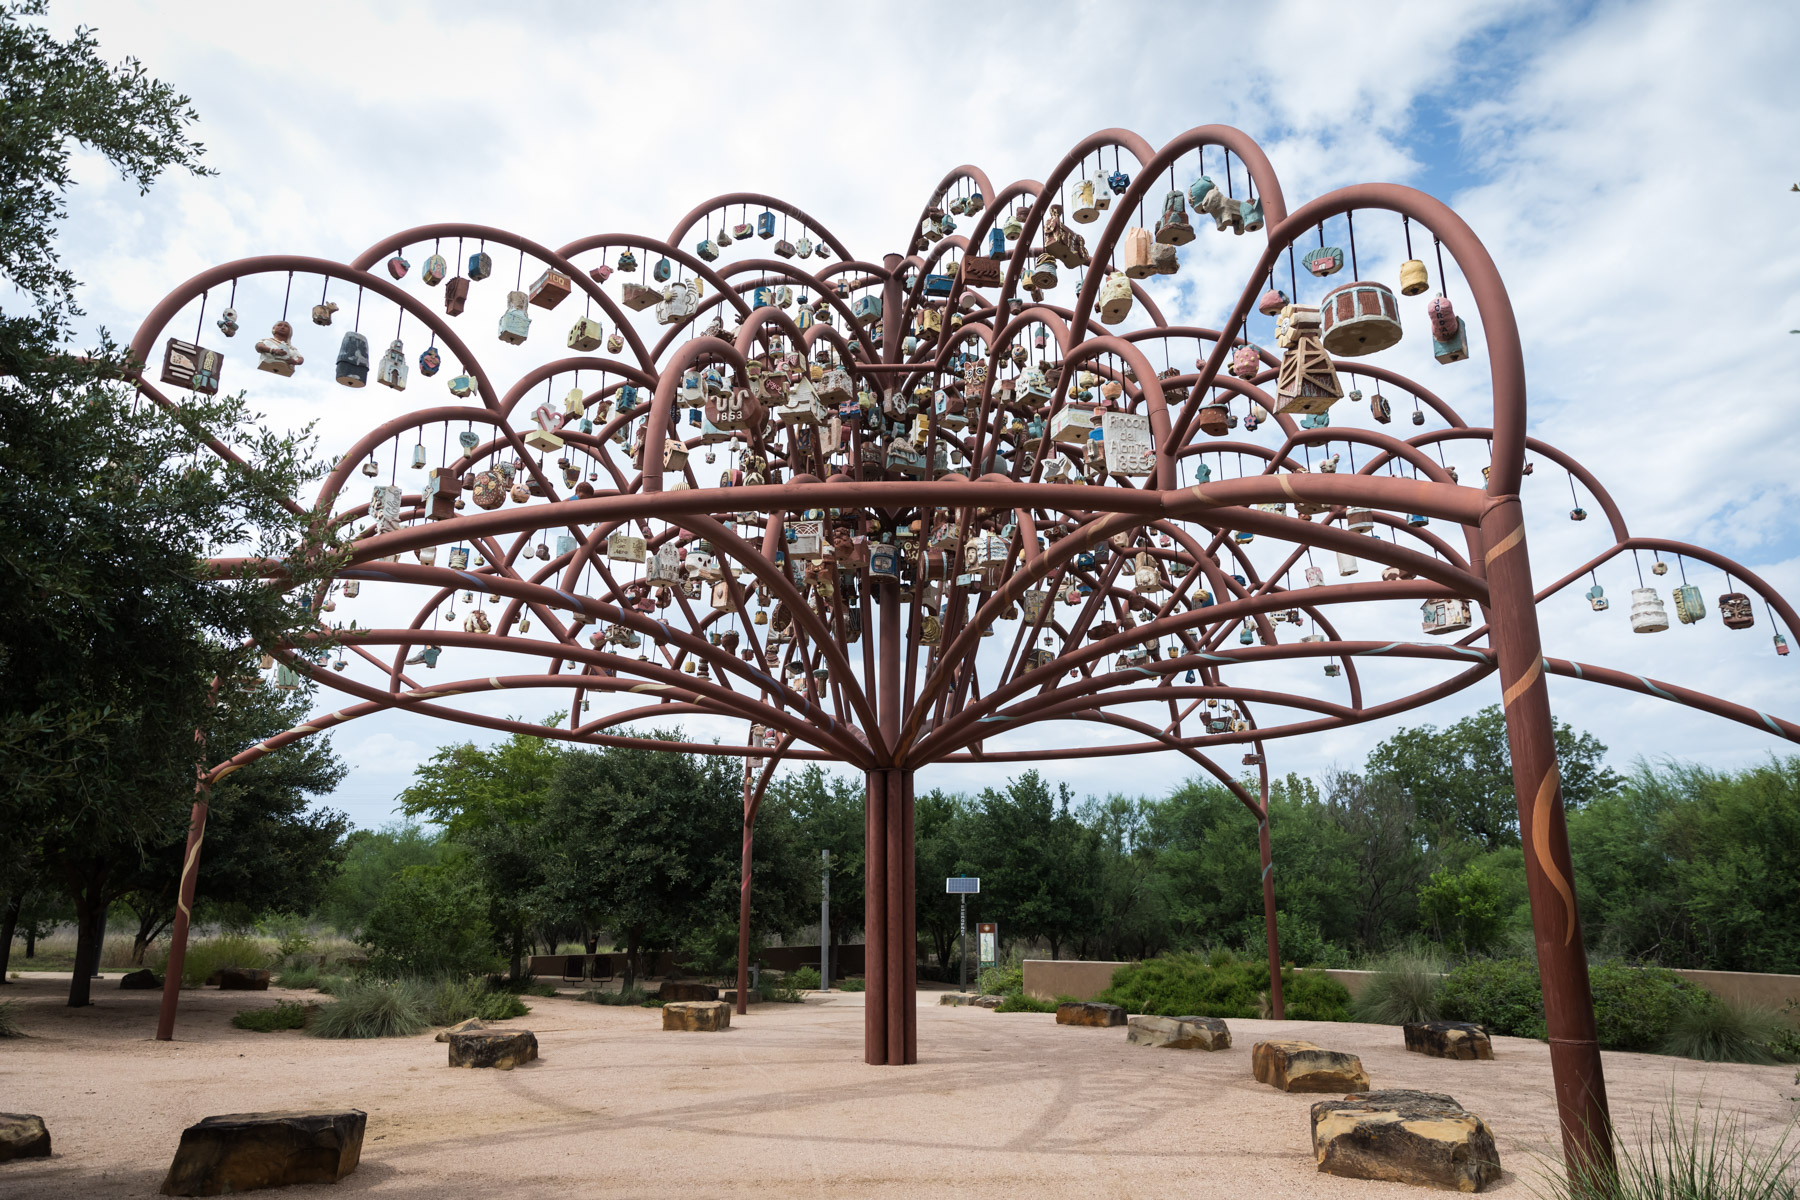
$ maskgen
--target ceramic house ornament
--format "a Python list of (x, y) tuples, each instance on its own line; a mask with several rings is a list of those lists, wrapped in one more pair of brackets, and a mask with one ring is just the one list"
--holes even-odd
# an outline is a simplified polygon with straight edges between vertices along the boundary
[(529, 294), (529, 301), (532, 305), (554, 310), (572, 291), (572, 282), (567, 275), (553, 267), (549, 267), (532, 283)]
[(165, 344), (165, 354), (160, 377), (161, 382), (205, 395), (215, 395), (218, 390), (223, 358), (220, 353), (177, 338), (169, 338)]
[(353, 388), (366, 387), (370, 364), (368, 338), (354, 330), (346, 332), (341, 342), (336, 361), (336, 381), (342, 385)]
[(758, 217), (756, 223), (756, 236), (765, 240), (774, 238), (776, 231), (776, 220), (774, 212), (765, 210)]
[(1632, 590), (1632, 604), (1630, 619), (1632, 631), (1636, 633), (1649, 633), (1665, 631), (1669, 628), (1667, 612), (1659, 595), (1654, 588), (1640, 587)]
[(1344, 255), (1341, 248), (1333, 246), (1321, 246), (1309, 251), (1302, 257), (1302, 263), (1314, 276), (1322, 278), (1327, 277), (1342, 269), (1344, 262)]
[(590, 317), (582, 316), (577, 319), (571, 328), (567, 338), (567, 347), (582, 352), (589, 352), (597, 349), (602, 345), (604, 338), (604, 330), (600, 323)]
[(1348, 357), (1368, 355), (1393, 346), (1401, 340), (1402, 332), (1396, 298), (1384, 284), (1371, 281), (1355, 281), (1340, 286), (1326, 293), (1320, 304), (1322, 340), (1323, 347), (1334, 356)]
[(528, 295), (522, 291), (509, 291), (507, 299), (507, 309), (501, 316), (498, 326), (498, 338), (507, 344), (516, 345), (522, 344), (527, 340), (531, 320), (527, 311)]
[(425, 260), (421, 270), (421, 278), (429, 286), (436, 286), (442, 283), (448, 272), (448, 261), (440, 254), (434, 253)]
[(474, 281), (486, 280), (492, 273), (492, 257), (484, 250), (480, 250), (470, 255), (467, 261), (467, 277)]
[(1460, 598), (1426, 600), (1422, 605), (1422, 632), (1440, 636), (1469, 628), (1471, 623), (1471, 609), (1468, 601)]
[(403, 344), (400, 339), (395, 339), (379, 361), (377, 372), (378, 382), (395, 390), (404, 390), (407, 384), (408, 370)]
[(305, 361), (290, 341), (293, 335), (292, 325), (285, 321), (277, 321), (273, 326), (270, 335), (254, 344), (259, 356), (258, 369), (276, 374), (283, 377), (291, 377), (296, 367)]
[(1167, 245), (1178, 246), (1187, 244), (1194, 240), (1195, 235), (1187, 215), (1182, 192), (1172, 188), (1166, 195), (1162, 214), (1157, 223), (1155, 235), (1156, 242)]

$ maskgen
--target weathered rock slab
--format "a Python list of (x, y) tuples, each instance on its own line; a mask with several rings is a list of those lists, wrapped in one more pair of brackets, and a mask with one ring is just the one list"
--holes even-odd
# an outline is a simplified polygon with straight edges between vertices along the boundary
[(1453, 1021), (1434, 1021), (1419, 1023), (1409, 1023), (1404, 1026), (1405, 1050), (1430, 1056), (1459, 1060), (1492, 1060), (1494, 1056), (1491, 1040), (1486, 1030), (1478, 1024)]
[(441, 1043), (449, 1042), (453, 1034), (473, 1032), (484, 1030), (488, 1027), (478, 1018), (473, 1017), (448, 1027), (437, 1034), (435, 1040)]
[[(735, 1007), (737, 996), (737, 989), (733, 988), (719, 990), (718, 999), (721, 1001)], [(746, 1004), (752, 1004), (762, 1003), (763, 998), (761, 992), (754, 988), (748, 990)]]
[(299, 1184), (336, 1183), (358, 1166), (367, 1118), (360, 1109), (315, 1113), (287, 1111), (211, 1116), (186, 1129), (161, 1190), (163, 1195), (206, 1196)]
[(1272, 1040), (1254, 1044), (1252, 1054), (1253, 1073), (1258, 1081), (1288, 1092), (1362, 1092), (1369, 1090), (1370, 1082), (1358, 1055), (1324, 1049), (1304, 1040)]
[(958, 992), (951, 992), (940, 995), (939, 1006), (973, 1006), (980, 997), (978, 993)]
[(51, 1153), (51, 1139), (44, 1121), (40, 1116), (29, 1114), (0, 1113), (0, 1162), (33, 1157), (48, 1157)]
[(666, 980), (660, 985), (658, 997), (666, 1001), (690, 1002), (695, 1001), (715, 1001), (720, 999), (719, 989), (713, 985), (689, 981)]
[(1231, 1045), (1231, 1035), (1225, 1022), (1219, 1018), (1200, 1016), (1167, 1017), (1148, 1015), (1134, 1015), (1129, 1018), (1127, 1039), (1130, 1044), (1181, 1049), (1197, 1049), (1209, 1051), (1228, 1049)]
[(268, 989), (271, 979), (271, 972), (263, 969), (236, 967), (225, 967), (219, 973), (219, 986), (221, 990), (253, 990), (264, 991)]
[(534, 1033), (522, 1030), (482, 1030), (448, 1033), (448, 1065), (452, 1067), (485, 1068), (508, 1070), (538, 1058), (538, 1045)]
[(119, 987), (123, 990), (147, 990), (160, 989), (163, 985), (163, 980), (150, 969), (146, 968), (130, 972), (121, 977)]
[(996, 994), (986, 994), (977, 996), (968, 1002), (973, 1006), (991, 1010), (997, 1009), (1004, 1001), (1006, 997)]
[(721, 1001), (696, 1000), (672, 1002), (662, 1006), (663, 1030), (668, 1031), (721, 1031), (729, 1028), (732, 1006)]
[(1097, 1027), (1123, 1026), (1126, 1022), (1126, 1014), (1122, 1006), (1093, 1002), (1074, 1002), (1057, 1005), (1056, 1020), (1057, 1024)]
[(1319, 1171), (1340, 1176), (1435, 1186), (1465, 1192), (1477, 1192), (1500, 1179), (1501, 1170), (1494, 1138), (1483, 1120), (1444, 1094), (1396, 1089), (1351, 1094), (1343, 1099), (1315, 1102), (1312, 1106), (1312, 1140)]

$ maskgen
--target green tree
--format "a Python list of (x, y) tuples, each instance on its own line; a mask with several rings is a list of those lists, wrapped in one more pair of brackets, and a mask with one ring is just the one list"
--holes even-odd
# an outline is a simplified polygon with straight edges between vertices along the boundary
[[(308, 440), (269, 434), (239, 397), (189, 397), (173, 411), (141, 402), (119, 383), (131, 367), (106, 339), (83, 357), (64, 354), (78, 286), (53, 251), (75, 145), (95, 150), (143, 189), (169, 168), (201, 173), (188, 102), (131, 60), (115, 68), (99, 58), (90, 31), (60, 42), (28, 19), (43, 15), (42, 2), (0, 6), (0, 273), (27, 299), (26, 309), (0, 310), (0, 509), (8, 514), (7, 538), (0, 550), (0, 773), (9, 783), (0, 801), (0, 827), (33, 831), (40, 857), (75, 901), (79, 943), (68, 1003), (86, 1005), (108, 907), (128, 889), (146, 847), (160, 845), (184, 826), (198, 754), (194, 735), (211, 725), (210, 686), (234, 686), (252, 667), (248, 645), (291, 643), (316, 626), (314, 616), (290, 585), (310, 578), (327, 563), (309, 520), (286, 500), (317, 474)], [(232, 551), (284, 556), (289, 578), (266, 584), (249, 571), (230, 579), (209, 578), (203, 559)], [(208, 446), (229, 446), (239, 461), (226, 464)]]
[[(1367, 773), (1390, 776), (1408, 792), (1421, 820), (1437, 839), (1464, 838), (1487, 851), (1518, 844), (1517, 809), (1504, 718), (1499, 706), (1490, 706), (1443, 729), (1430, 725), (1404, 729), (1378, 745), (1366, 760)], [(1603, 764), (1607, 748), (1589, 733), (1577, 733), (1567, 723), (1556, 721), (1554, 733), (1564, 804), (1574, 811), (1616, 788), (1622, 779)]]
[(965, 872), (966, 842), (969, 835), (969, 808), (961, 796), (934, 789), (915, 796), (914, 811), (915, 851), (915, 926), (921, 937), (928, 939), (941, 969), (948, 970), (957, 951), (962, 899), (947, 894), (945, 879)]
[(1150, 840), (1154, 800), (1113, 795), (1102, 801), (1091, 798), (1079, 809), (1079, 820), (1095, 833), (1097, 850), (1099, 913), (1094, 928), (1078, 940), (1078, 951), (1082, 958), (1120, 960), (1149, 958), (1172, 946), (1173, 924), (1168, 876), (1161, 870), (1155, 847)]
[(1072, 796), (1065, 783), (1054, 792), (1036, 771), (1029, 771), (1007, 782), (1005, 790), (984, 789), (978, 802), (980, 817), (971, 824), (969, 873), (982, 876), (981, 917), (1000, 922), (1002, 938), (1047, 942), (1053, 958), (1096, 922), (1100, 902), (1095, 879), (1098, 858), (1096, 837), (1070, 811)]
[(1434, 871), (1418, 894), (1419, 915), (1452, 954), (1480, 954), (1493, 948), (1504, 926), (1503, 898), (1499, 884), (1478, 864), (1472, 864), (1457, 872), (1443, 866)]
[[(838, 948), (864, 925), (865, 789), (862, 779), (827, 773), (814, 763), (778, 776), (771, 784), (765, 804), (777, 803), (793, 815), (798, 837), (798, 849), (810, 882), (820, 876), (821, 851), (830, 851), (829, 943), (835, 968)], [(814, 882), (806, 892), (809, 907), (820, 903), (818, 887)]]
[(1413, 925), (1418, 891), (1429, 870), (1429, 858), (1418, 831), (1414, 806), (1407, 789), (1392, 775), (1338, 771), (1327, 776), (1324, 788), (1329, 820), (1339, 836), (1334, 841), (1343, 849), (1345, 873), (1343, 898), (1346, 914), (1354, 918), (1348, 940), (1372, 952), (1396, 940)]
[(359, 938), (389, 883), (407, 869), (436, 866), (444, 861), (450, 848), (441, 831), (425, 829), (413, 823), (396, 823), (377, 830), (354, 830), (344, 840), (342, 865), (325, 892), (321, 911), (334, 928), (346, 937)]
[(361, 939), (371, 952), (371, 968), (390, 977), (446, 975), (463, 976), (488, 972), (495, 965), (494, 936), (487, 919), (488, 902), (480, 881), (465, 855), (453, 854), (437, 865), (406, 868), (388, 880), (366, 919)]

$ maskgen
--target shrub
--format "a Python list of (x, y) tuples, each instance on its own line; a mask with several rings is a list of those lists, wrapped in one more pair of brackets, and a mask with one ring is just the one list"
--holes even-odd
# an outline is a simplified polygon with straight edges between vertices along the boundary
[[(1350, 967), (1350, 953), (1325, 937), (1318, 922), (1284, 911), (1276, 913), (1278, 949), (1283, 963), (1289, 965), (1338, 969)], [(1240, 936), (1243, 957), (1250, 959), (1266, 958), (1266, 920), (1262, 915), (1245, 918)]]
[(315, 985), (317, 991), (329, 995), (336, 995), (349, 981), (349, 977), (341, 975), (320, 975)]
[(1022, 964), (1015, 964), (987, 968), (978, 973), (977, 990), (982, 995), (1005, 995), (1023, 991)]
[[(1110, 986), (1095, 999), (1120, 1005), (1129, 1012), (1169, 1016), (1199, 1015), (1226, 1018), (1256, 1018), (1264, 1012), (1270, 987), (1267, 963), (1243, 958), (1227, 950), (1214, 950), (1204, 957), (1190, 953), (1179, 953), (1121, 967), (1115, 972)], [(1283, 970), (1281, 977), (1286, 1019), (1337, 1021), (1348, 1020), (1349, 992), (1323, 972)]]
[(510, 992), (487, 992), (478, 999), (475, 1015), (484, 1021), (497, 1021), (510, 1019), (530, 1014), (531, 1008), (517, 995)]
[(232, 1017), (231, 1024), (236, 1027), (257, 1032), (268, 1032), (304, 1028), (307, 1021), (307, 1007), (297, 1002), (283, 1001), (271, 1008), (241, 1010)]
[(1373, 1023), (1396, 1025), (1437, 1019), (1443, 964), (1431, 955), (1409, 950), (1397, 950), (1376, 961), (1372, 973), (1352, 1005), (1352, 1012), (1358, 1020)]
[(586, 990), (577, 996), (577, 1000), (609, 1006), (642, 1006), (648, 998), (647, 993), (641, 988), (632, 987), (616, 991), (612, 991), (596, 988)]
[(17, 1001), (0, 1001), (0, 1039), (21, 1037), (25, 1036), (17, 1021)]
[(1058, 1006), (1057, 1002), (1038, 1000), (1024, 993), (1022, 990), (1006, 993), (1005, 998), (993, 1011), (1000, 1012), (1023, 1012), (1054, 1013)]
[(371, 969), (396, 976), (472, 975), (486, 973), (496, 965), (486, 898), (477, 882), (450, 866), (407, 868), (386, 885), (363, 923), (363, 939), (371, 951)]
[(1662, 1051), (1666, 1053), (1711, 1062), (1772, 1063), (1778, 1060), (1775, 1051), (1785, 1033), (1791, 1035), (1792, 1030), (1774, 1010), (1745, 1007), (1718, 997), (1708, 997), (1708, 1002), (1691, 1006), (1673, 1017)]
[(266, 914), (255, 922), (258, 932), (276, 941), (276, 956), (282, 959), (312, 951), (314, 947), (314, 939), (308, 931), (305, 919), (291, 912), (277, 912)]
[(809, 966), (803, 966), (787, 974), (787, 979), (794, 987), (805, 990), (817, 990), (821, 985), (821, 976), (816, 968)]
[[(263, 942), (255, 938), (238, 934), (223, 934), (217, 937), (189, 941), (183, 963), (182, 984), (184, 988), (200, 988), (210, 976), (227, 967), (262, 969), (269, 965), (271, 958)], [(168, 952), (165, 947), (155, 968), (158, 974), (166, 974)]]
[(1690, 1120), (1671, 1101), (1666, 1119), (1652, 1118), (1644, 1136), (1615, 1138), (1616, 1167), (1609, 1172), (1567, 1178), (1558, 1166), (1545, 1170), (1550, 1200), (1789, 1200), (1796, 1195), (1796, 1178), (1800, 1173), (1800, 1146), (1794, 1143), (1792, 1123), (1771, 1143), (1753, 1139), (1741, 1114), (1715, 1109), (1705, 1122), (1697, 1104)]
[(306, 989), (315, 987), (319, 983), (321, 972), (317, 965), (304, 965), (283, 968), (275, 980), (275, 986), (290, 989)]
[(385, 980), (356, 979), (344, 981), (335, 991), (336, 1000), (317, 1009), (309, 1032), (315, 1036), (331, 1038), (411, 1037), (429, 1027), (427, 1016), (428, 990), (416, 979)]
[(1604, 962), (1590, 967), (1590, 985), (1594, 998), (1599, 1044), (1603, 1049), (1648, 1052), (1661, 1052), (1668, 1043), (1676, 1022), (1694, 1009), (1710, 1005), (1714, 1000), (1708, 992), (1665, 968), (1632, 966), (1621, 962)]
[(1537, 966), (1533, 960), (1522, 958), (1471, 960), (1460, 964), (1444, 976), (1438, 996), (1442, 1017), (1478, 1023), (1493, 1034), (1545, 1039), (1546, 1034)]
[(753, 1001), (759, 998), (764, 1001), (778, 1003), (802, 1003), (804, 999), (804, 989), (795, 980), (795, 972), (784, 973), (768, 971), (764, 971), (759, 973), (759, 987), (750, 997)]
[(866, 980), (861, 977), (852, 977), (841, 980), (838, 986), (840, 990), (848, 992), (863, 992), (866, 988)]

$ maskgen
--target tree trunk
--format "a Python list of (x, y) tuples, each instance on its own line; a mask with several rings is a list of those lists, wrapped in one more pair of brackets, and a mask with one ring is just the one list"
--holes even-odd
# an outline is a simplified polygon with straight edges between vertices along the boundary
[(19, 915), (25, 895), (25, 889), (9, 898), (0, 914), (0, 984), (9, 983), (8, 974), (11, 946)]
[(512, 949), (510, 975), (511, 980), (516, 982), (522, 978), (522, 952), (524, 933), (522, 926), (517, 925), (512, 929), (511, 944)]
[(624, 972), (622, 982), (622, 990), (629, 990), (634, 987), (638, 972), (638, 940), (636, 934), (629, 931), (626, 935), (626, 951)]
[(69, 1007), (82, 1007), (91, 1004), (91, 978), (98, 966), (105, 925), (105, 903), (97, 887), (84, 888), (76, 898), (77, 922), (77, 945), (68, 1001)]
[(28, 960), (35, 957), (35, 943), (37, 939), (36, 925), (34, 921), (26, 930), (26, 951), (25, 956)]
[(585, 945), (586, 953), (590, 954), (594, 954), (598, 953), (598, 933), (587, 936), (585, 939)]

